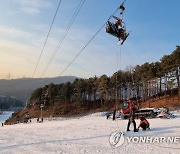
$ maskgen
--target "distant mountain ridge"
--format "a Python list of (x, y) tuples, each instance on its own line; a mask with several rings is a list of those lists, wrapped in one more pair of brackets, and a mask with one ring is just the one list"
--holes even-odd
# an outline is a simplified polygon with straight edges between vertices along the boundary
[(47, 78), (24, 78), (14, 79), (10, 80), (0, 79), (0, 95), (13, 96), (14, 96), (19, 99), (23, 101), (28, 100), (26, 99), (30, 98), (32, 92), (36, 89), (40, 87), (42, 87), (46, 85), (51, 83), (58, 84), (64, 83), (67, 82), (72, 82), (79, 77), (73, 76), (59, 76), (61, 77)]

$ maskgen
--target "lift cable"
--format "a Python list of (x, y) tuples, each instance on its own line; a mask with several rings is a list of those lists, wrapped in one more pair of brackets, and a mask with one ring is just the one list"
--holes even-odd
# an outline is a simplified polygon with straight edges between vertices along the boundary
[(42, 78), (46, 72), (53, 60), (55, 56), (59, 50), (62, 44), (70, 29), (75, 20), (81, 9), (85, 1), (86, 0), (81, 0), (77, 8), (70, 21), (69, 22), (69, 23), (63, 35), (60, 40), (58, 45), (53, 52), (46, 66), (45, 65), (45, 69), (44, 69), (42, 74), (41, 77)]
[[(86, 44), (78, 53), (69, 63), (60, 74), (60, 77), (69, 67), (78, 57), (85, 49), (92, 41), (104, 27), (106, 25), (106, 21), (93, 36)], [(115, 13), (119, 10), (119, 6), (114, 13), (112, 13), (114, 14), (107, 19), (109, 20), (113, 15), (117, 14)]]
[(57, 8), (54, 16), (51, 24), (47, 35), (44, 43), (41, 51), (40, 55), (36, 64), (36, 66), (33, 73), (32, 78), (34, 78), (36, 72), (41, 58), (43, 53), (48, 39), (52, 28), (54, 22), (57, 15), (58, 11), (60, 7), (60, 5), (62, 0), (60, 0)]

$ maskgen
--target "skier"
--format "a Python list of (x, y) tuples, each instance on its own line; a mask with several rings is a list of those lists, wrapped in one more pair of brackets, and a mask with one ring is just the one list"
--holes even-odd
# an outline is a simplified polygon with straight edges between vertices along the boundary
[(140, 123), (138, 127), (138, 131), (140, 127), (144, 130), (149, 129), (151, 128), (149, 127), (150, 125), (146, 118), (142, 116), (140, 118)]
[(138, 132), (138, 130), (136, 128), (136, 123), (134, 119), (135, 119), (135, 112), (136, 108), (134, 107), (132, 107), (130, 111), (128, 124), (127, 127), (127, 131), (131, 131), (130, 130), (129, 128), (131, 123), (133, 123), (134, 128), (134, 132)]

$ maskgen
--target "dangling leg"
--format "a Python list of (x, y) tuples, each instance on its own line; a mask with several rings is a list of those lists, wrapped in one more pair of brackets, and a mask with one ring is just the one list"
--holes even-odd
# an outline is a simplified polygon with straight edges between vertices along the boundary
[(129, 33), (125, 33), (125, 36), (121, 44), (122, 45), (125, 41), (129, 35)]
[(123, 40), (123, 31), (121, 27), (118, 31), (118, 37), (119, 41)]

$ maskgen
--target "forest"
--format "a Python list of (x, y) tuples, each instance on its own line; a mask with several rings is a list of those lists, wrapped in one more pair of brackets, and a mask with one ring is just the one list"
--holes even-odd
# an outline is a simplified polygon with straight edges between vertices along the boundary
[(159, 99), (165, 95), (170, 96), (177, 95), (180, 101), (180, 46), (176, 46), (176, 49), (169, 55), (164, 55), (159, 61), (150, 63), (147, 62), (142, 65), (132, 66), (127, 67), (125, 70), (120, 70), (109, 77), (107, 75), (103, 75), (99, 77), (94, 76), (88, 79), (77, 78), (73, 83), (68, 82), (61, 84), (54, 84), (52, 83), (41, 88), (36, 89), (32, 94), (30, 101), (28, 105), (29, 107), (34, 105), (39, 106), (42, 104), (46, 107), (55, 104), (63, 105), (68, 108), (70, 108), (70, 106), (74, 106), (76, 108), (85, 108), (89, 110), (91, 109), (102, 108), (104, 109), (113, 107), (116, 101), (120, 103), (124, 100), (134, 98), (142, 102), (152, 98), (157, 98)]

